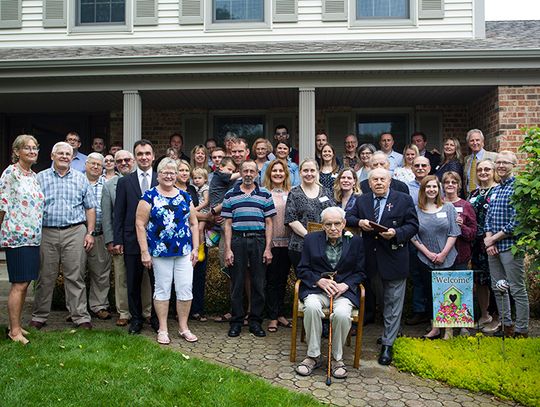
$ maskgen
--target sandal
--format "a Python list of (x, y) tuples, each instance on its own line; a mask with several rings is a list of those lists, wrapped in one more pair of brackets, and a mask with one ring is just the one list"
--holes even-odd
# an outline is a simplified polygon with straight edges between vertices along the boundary
[(8, 337), (11, 341), (21, 343), (22, 345), (26, 345), (30, 343), (30, 341), (22, 334), (16, 335), (18, 336), (12, 336), (9, 332)]
[(221, 315), (215, 318), (214, 321), (215, 322), (221, 323), (230, 322), (230, 321), (232, 317), (230, 313), (226, 313), (226, 314)]
[(292, 328), (292, 323), (289, 321), (286, 322), (288, 323), (283, 323), (282, 321), (278, 319), (278, 325), (286, 328)]
[(157, 336), (157, 341), (159, 344), (166, 345), (170, 344), (170, 339), (167, 331), (158, 331)]
[(279, 323), (275, 325), (270, 325), (275, 321), (271, 321), (268, 327), (267, 328), (268, 332), (274, 333), (278, 331), (278, 326), (277, 326)]
[(316, 358), (314, 358), (307, 356), (295, 369), (296, 373), (297, 373), (302, 376), (310, 376), (314, 370), (320, 367), (321, 365), (321, 359), (320, 357)]
[(207, 317), (201, 314), (194, 314), (190, 316), (191, 321), (192, 320), (195, 320), (201, 322), (206, 322), (208, 321)]
[(338, 361), (333, 360), (331, 364), (331, 373), (334, 378), (339, 379), (343, 379), (347, 377), (348, 376), (348, 372), (346, 367), (343, 361), (342, 360)]
[(198, 339), (189, 329), (183, 332), (178, 331), (180, 337), (184, 339), (188, 342), (192, 343), (198, 341)]

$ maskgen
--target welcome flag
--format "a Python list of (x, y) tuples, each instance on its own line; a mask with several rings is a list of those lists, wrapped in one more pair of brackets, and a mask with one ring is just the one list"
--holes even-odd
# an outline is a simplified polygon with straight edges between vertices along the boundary
[(442, 328), (449, 327), (474, 327), (473, 279), (473, 270), (445, 271), (432, 270), (432, 277), (433, 307), (433, 326)]

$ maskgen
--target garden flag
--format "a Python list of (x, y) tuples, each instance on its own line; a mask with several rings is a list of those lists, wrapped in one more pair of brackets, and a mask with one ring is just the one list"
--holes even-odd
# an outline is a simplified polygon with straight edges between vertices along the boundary
[(474, 327), (473, 286), (473, 270), (447, 271), (442, 271), (432, 270), (432, 277), (433, 307), (433, 326), (442, 328), (449, 327)]

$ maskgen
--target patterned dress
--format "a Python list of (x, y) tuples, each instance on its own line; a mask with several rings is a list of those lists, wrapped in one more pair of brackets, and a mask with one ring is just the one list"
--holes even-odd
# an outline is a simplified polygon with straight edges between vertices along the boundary
[(14, 248), (28, 246), (39, 246), (41, 243), (41, 233), (44, 205), (44, 196), (36, 177), (36, 173), (32, 172), (28, 175), (22, 172), (17, 164), (12, 164), (5, 170), (0, 179), (0, 211), (5, 212), (4, 218), (0, 230), (0, 246), (5, 247)]
[(156, 186), (148, 190), (143, 194), (142, 199), (150, 204), (151, 208), (147, 230), (147, 238), (150, 255), (154, 257), (168, 257), (189, 255), (192, 250), (192, 236), (189, 221), (191, 197), (186, 191), (179, 190), (177, 195), (173, 197), (168, 197), (161, 195), (158, 191)]
[(471, 263), (474, 271), (475, 269), (475, 282), (483, 286), (490, 286), (491, 283), (489, 270), (488, 259), (484, 242), (485, 232), (484, 228), (486, 215), (490, 204), (492, 191), (493, 187), (484, 189), (478, 187), (476, 190), (472, 191), (467, 200), (469, 201), (475, 210), (477, 223), (477, 233), (475, 241), (473, 242)]

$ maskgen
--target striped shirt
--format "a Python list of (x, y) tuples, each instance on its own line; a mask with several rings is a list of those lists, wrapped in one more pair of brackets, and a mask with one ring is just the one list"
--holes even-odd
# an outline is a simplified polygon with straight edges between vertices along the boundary
[(85, 210), (97, 207), (97, 201), (93, 191), (85, 175), (78, 171), (70, 169), (64, 176), (60, 176), (52, 167), (41, 172), (36, 176), (45, 196), (45, 204), (43, 222), (43, 227), (60, 227), (72, 225), (86, 221), (86, 215)]
[(516, 212), (511, 202), (511, 197), (514, 191), (514, 187), (515, 177), (512, 176), (507, 180), (494, 187), (491, 193), (491, 199), (486, 218), (484, 231), (495, 233), (502, 231), (509, 236), (496, 242), (496, 246), (501, 253), (508, 250), (516, 243), (517, 237), (513, 235), (517, 223), (516, 216)]
[(228, 218), (232, 219), (232, 231), (265, 231), (265, 218), (271, 217), (275, 216), (276, 212), (271, 193), (265, 188), (260, 188), (256, 183), (254, 190), (248, 194), (239, 189), (242, 184), (239, 183), (226, 193), (223, 201), (221, 215), (224, 218)]
[(96, 215), (95, 232), (102, 232), (102, 211), (101, 207), (102, 193), (104, 184), (107, 180), (104, 176), (100, 176), (95, 184), (90, 184), (93, 191), (97, 201), (96, 210)]

